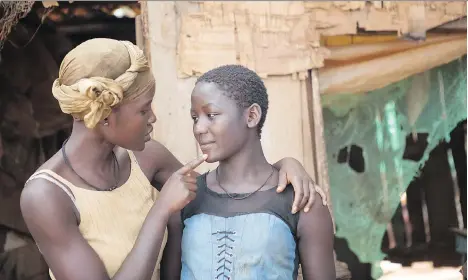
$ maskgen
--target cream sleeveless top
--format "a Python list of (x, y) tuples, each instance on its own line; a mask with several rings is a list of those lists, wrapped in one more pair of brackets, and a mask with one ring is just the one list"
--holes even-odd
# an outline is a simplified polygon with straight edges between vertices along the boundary
[[(128, 180), (120, 187), (112, 191), (94, 191), (76, 187), (70, 182), (54, 172), (46, 169), (38, 171), (31, 176), (28, 181), (38, 178), (47, 180), (57, 185), (70, 197), (79, 213), (80, 220), (79, 229), (81, 233), (103, 262), (110, 277), (114, 276), (133, 247), (146, 216), (160, 193), (151, 184), (141, 169), (133, 153), (128, 151), (131, 162), (131, 171)], [(152, 279), (159, 280), (159, 266), (164, 248), (167, 241), (167, 228), (165, 234)], [(49, 270), (50, 277), (55, 280), (53, 273)]]

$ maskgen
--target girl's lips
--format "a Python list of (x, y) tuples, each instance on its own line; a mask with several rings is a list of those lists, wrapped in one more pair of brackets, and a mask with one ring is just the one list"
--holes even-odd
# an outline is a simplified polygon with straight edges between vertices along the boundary
[(200, 144), (200, 148), (202, 151), (206, 151), (210, 149), (214, 143), (215, 142), (211, 142), (211, 143)]

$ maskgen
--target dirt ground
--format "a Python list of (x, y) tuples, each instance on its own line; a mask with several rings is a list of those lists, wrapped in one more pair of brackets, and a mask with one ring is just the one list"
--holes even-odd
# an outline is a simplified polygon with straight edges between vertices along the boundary
[(463, 280), (463, 276), (460, 272), (461, 267), (444, 267), (434, 268), (431, 262), (422, 262), (420, 263), (415, 263), (410, 267), (402, 267), (397, 264), (391, 263), (383, 263), (382, 266), (385, 275), (378, 279), (380, 280)]

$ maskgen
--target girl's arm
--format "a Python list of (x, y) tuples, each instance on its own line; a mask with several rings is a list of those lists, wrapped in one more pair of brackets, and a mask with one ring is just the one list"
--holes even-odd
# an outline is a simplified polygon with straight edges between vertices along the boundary
[(179, 280), (181, 272), (181, 251), (182, 231), (182, 227), (181, 216), (180, 212), (175, 212), (171, 217), (168, 224), (168, 238), (167, 243), (164, 250), (163, 255), (161, 262), (161, 272), (160, 279), (169, 280)]
[(333, 225), (330, 213), (328, 207), (316, 202), (312, 207), (311, 211), (306, 213), (301, 211), (300, 215), (297, 230), (300, 260), (304, 280), (335, 280), (336, 276), (333, 251), (334, 235)]

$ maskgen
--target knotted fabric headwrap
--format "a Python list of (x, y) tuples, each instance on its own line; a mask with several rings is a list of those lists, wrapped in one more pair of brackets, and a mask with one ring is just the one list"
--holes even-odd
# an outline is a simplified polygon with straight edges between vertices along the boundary
[(154, 83), (154, 79), (149, 69), (148, 63), (142, 51), (129, 41), (120, 41), (109, 39), (99, 38), (86, 41), (78, 46), (67, 54), (61, 64), (58, 78), (54, 81), (52, 89), (53, 95), (58, 101), (62, 111), (84, 121), (85, 126), (92, 129), (101, 121), (109, 116), (113, 108), (124, 100), (136, 98)]

